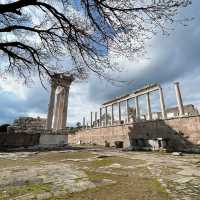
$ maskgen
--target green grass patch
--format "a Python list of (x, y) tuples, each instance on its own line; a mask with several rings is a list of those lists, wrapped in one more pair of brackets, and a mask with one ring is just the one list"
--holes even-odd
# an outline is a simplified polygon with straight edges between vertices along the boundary
[[(135, 200), (133, 199), (142, 200), (169, 200), (171, 199), (169, 195), (158, 181), (157, 179), (151, 176), (149, 170), (144, 167), (140, 167), (133, 169), (125, 169), (117, 168), (113, 169), (115, 173), (113, 174), (111, 168), (111, 173), (108, 171), (102, 172), (98, 172), (98, 168), (104, 166), (108, 166), (114, 163), (118, 163), (124, 166), (142, 164), (134, 160), (124, 158), (115, 156), (111, 157), (106, 157), (102, 159), (98, 159), (87, 163), (88, 170), (85, 170), (89, 180), (94, 183), (98, 183), (97, 187), (80, 192), (70, 193), (60, 197), (55, 197), (48, 200), (95, 200), (117, 200), (121, 199), (126, 200)], [(100, 183), (104, 179), (108, 179), (113, 181), (113, 183), (105, 185)], [(127, 172), (123, 174), (121, 173), (123, 170)]]
[(3, 196), (5, 192), (2, 191), (6, 191), (6, 192), (10, 199), (11, 198), (12, 198), (29, 193), (36, 194), (43, 192), (51, 192), (52, 188), (51, 184), (44, 184), (40, 183), (42, 184), (37, 183), (39, 184), (31, 183), (27, 183), (26, 185), (20, 186), (14, 186), (5, 188), (2, 190), (0, 190), (0, 197), (2, 197), (2, 200), (4, 199)]

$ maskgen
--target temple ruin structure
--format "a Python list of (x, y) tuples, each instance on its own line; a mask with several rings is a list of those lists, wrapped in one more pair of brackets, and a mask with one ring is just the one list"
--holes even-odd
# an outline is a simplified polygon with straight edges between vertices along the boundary
[[(90, 117), (90, 127), (104, 127), (111, 126), (117, 124), (129, 123), (142, 121), (147, 120), (162, 119), (166, 119), (170, 117), (169, 109), (166, 109), (164, 96), (163, 91), (163, 90), (160, 84), (150, 84), (138, 89), (132, 93), (128, 94), (118, 97), (115, 98), (102, 104), (100, 108), (99, 113), (99, 119), (98, 116), (97, 118), (98, 114), (97, 112), (91, 112)], [(176, 117), (178, 113), (178, 116), (183, 116), (188, 113), (184, 113), (184, 107), (180, 90), (179, 84), (178, 82), (174, 82), (174, 86), (176, 95), (178, 112), (176, 112)], [(159, 113), (152, 112), (152, 108), (151, 107), (152, 103), (150, 98), (150, 94), (157, 91), (159, 92), (159, 99), (161, 112)], [(145, 115), (141, 115), (139, 103), (139, 97), (141, 97), (142, 96), (146, 96), (146, 108), (147, 112)], [(125, 101), (126, 109), (126, 120), (122, 120), (121, 104), (124, 103)], [(117, 105), (118, 109), (118, 121), (115, 120), (116, 116), (114, 114), (113, 108)], [(130, 100), (133, 100), (135, 105), (133, 108), (130, 108), (129, 103)], [(85, 125), (85, 117), (83, 117), (83, 127), (87, 127)], [(109, 107), (111, 109), (111, 113), (109, 117), (108, 111)], [(104, 115), (102, 115), (103, 109), (104, 111)], [(110, 117), (110, 124), (109, 122), (108, 118)], [(175, 114), (170, 116), (175, 116)]]
[[(89, 120), (88, 121), (84, 115), (83, 119), (82, 128), (74, 134), (68, 136), (69, 143), (85, 143), (109, 146), (116, 146), (118, 143), (122, 147), (138, 150), (138, 149), (147, 150), (163, 150), (177, 151), (200, 152), (200, 116), (198, 111), (192, 104), (184, 105), (183, 102), (180, 87), (178, 82), (174, 82), (174, 86), (177, 104), (177, 106), (172, 108), (166, 108), (163, 90), (160, 84), (149, 84), (133, 92), (113, 99), (102, 104), (98, 112), (90, 112)], [(160, 108), (158, 112), (152, 111), (152, 98), (150, 97), (155, 91), (159, 96), (159, 105), (155, 106)], [(131, 100), (134, 105), (129, 105)], [(140, 99), (144, 100), (141, 105)], [(146, 108), (144, 112), (144, 107)]]
[(46, 128), (49, 129), (57, 130), (64, 129), (66, 126), (67, 117), (68, 101), (69, 89), (71, 84), (74, 79), (72, 75), (61, 74), (57, 74), (53, 76), (51, 82), (51, 92), (48, 110), (47, 121), (47, 123)]
[(66, 128), (68, 101), (69, 89), (71, 84), (74, 79), (72, 75), (65, 74), (56, 74), (52, 76), (51, 83), (51, 90), (47, 119), (26, 117), (20, 117), (19, 119), (15, 120), (13, 124), (7, 127), (7, 132), (1, 133), (0, 136), (0, 148), (31, 148), (33, 147), (40, 148), (65, 147), (68, 143), (68, 134)]

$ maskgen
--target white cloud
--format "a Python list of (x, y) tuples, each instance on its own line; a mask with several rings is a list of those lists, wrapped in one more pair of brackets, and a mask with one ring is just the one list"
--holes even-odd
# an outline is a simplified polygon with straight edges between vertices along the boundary
[(0, 78), (0, 89), (3, 91), (12, 93), (18, 98), (22, 100), (26, 100), (27, 96), (27, 92), (28, 88), (23, 85), (20, 81), (17, 81), (10, 77), (5, 78), (7, 79), (1, 80)]

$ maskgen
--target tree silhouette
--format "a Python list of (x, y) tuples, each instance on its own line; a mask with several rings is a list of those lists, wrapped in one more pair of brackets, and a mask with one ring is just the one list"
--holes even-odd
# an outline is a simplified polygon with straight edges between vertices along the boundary
[[(115, 66), (109, 59), (114, 55), (119, 55), (132, 56), (142, 52), (144, 48), (144, 44), (145, 40), (150, 38), (151, 36), (159, 31), (165, 32), (165, 26), (166, 22), (174, 22), (174, 17), (177, 13), (179, 8), (188, 6), (191, 2), (190, 0), (149, 0), (145, 1), (135, 0), (58, 0), (54, 1), (46, 0), (10, 0), (0, 4), (0, 46), (1, 68), (1, 72), (11, 72), (27, 81), (35, 72), (39, 73), (40, 78), (51, 77), (53, 73), (66, 72), (71, 73), (83, 78), (87, 77), (87, 74), (91, 71), (101, 77), (108, 78), (107, 74), (108, 70), (115, 70)], [(70, 66), (66, 66), (66, 59), (71, 58)]]

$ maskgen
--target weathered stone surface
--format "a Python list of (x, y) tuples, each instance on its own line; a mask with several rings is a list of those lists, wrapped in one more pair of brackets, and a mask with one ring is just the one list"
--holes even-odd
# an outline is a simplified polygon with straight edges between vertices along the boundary
[[(120, 196), (114, 196), (109, 193), (103, 194), (108, 196), (108, 200), (112, 196), (112, 199), (141, 199), (148, 200), (151, 196), (146, 196), (143, 198), (135, 198), (134, 186), (130, 189), (129, 198), (124, 198), (125, 193), (121, 189), (124, 185), (120, 182), (124, 179), (128, 179), (124, 187), (128, 187), (131, 182), (135, 183), (142, 181), (140, 187), (143, 187), (142, 192), (147, 192), (150, 185), (156, 183), (156, 189), (149, 191), (155, 194), (160, 181), (162, 186), (161, 190), (164, 191), (166, 190), (171, 197), (168, 199), (189, 200), (199, 200), (200, 190), (199, 191), (200, 177), (200, 173), (199, 169), (200, 163), (200, 156), (196, 154), (185, 154), (183, 157), (179, 156), (175, 159), (171, 154), (167, 154), (138, 152), (124, 152), (112, 149), (96, 147), (89, 150), (71, 151), (32, 152), (0, 153), (0, 197), (4, 200), (14, 199), (19, 200), (39, 200), (52, 198), (54, 199), (65, 198), (65, 195), (70, 193), (70, 196), (76, 193), (80, 196), (81, 192), (92, 188), (90, 195), (95, 191), (106, 191), (106, 187), (111, 188), (114, 194), (116, 190), (120, 190)], [(30, 191), (31, 187), (27, 190), (22, 189), (23, 193), (19, 192), (21, 188), (30, 184), (37, 188)], [(11, 193), (13, 186), (18, 188), (17, 192)], [(87, 195), (85, 199), (102, 199), (102, 197), (98, 198), (92, 198)], [(166, 199), (159, 196), (155, 199)], [(156, 182), (149, 182), (149, 180), (156, 180)], [(94, 187), (98, 187), (97, 189), (93, 190)], [(140, 176), (142, 180), (138, 180)], [(85, 194), (88, 195), (87, 191)]]

